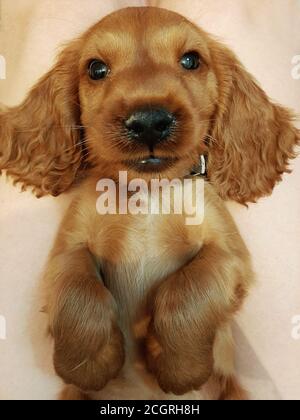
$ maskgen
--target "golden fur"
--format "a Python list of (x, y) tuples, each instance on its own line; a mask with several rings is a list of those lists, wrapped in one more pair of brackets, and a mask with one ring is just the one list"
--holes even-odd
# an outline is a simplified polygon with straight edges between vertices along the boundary
[[(270, 193), (284, 172), (288, 172), (288, 159), (295, 157), (294, 149), (300, 138), (299, 132), (292, 124), (293, 116), (288, 110), (271, 102), (231, 52), (206, 33), (175, 13), (155, 8), (128, 8), (107, 17), (65, 48), (54, 67), (32, 90), (21, 106), (0, 112), (0, 170), (4, 170), (25, 188), (31, 186), (38, 197), (48, 194), (57, 195), (76, 185), (77, 195), (62, 224), (45, 273), (49, 326), (55, 342), (54, 363), (57, 372), (69, 386), (62, 395), (62, 399), (133, 398), (162, 399), (184, 394), (188, 398), (242, 399), (246, 396), (234, 377), (230, 321), (241, 305), (253, 281), (250, 256), (222, 200), (229, 199), (245, 204)], [(208, 182), (205, 191), (205, 219), (201, 226), (186, 226), (183, 215), (112, 215), (100, 216), (96, 211), (96, 182), (102, 178), (117, 178), (119, 171), (126, 170), (130, 179), (142, 176), (148, 182), (152, 177), (185, 178), (198, 161), (201, 154), (208, 154)], [(179, 127), (170, 142), (159, 144), (156, 150), (159, 157), (175, 157), (174, 164), (162, 173), (142, 175), (125, 162), (128, 158), (141, 159), (147, 154), (144, 146), (130, 143), (122, 131), (122, 121), (132, 110), (148, 104), (163, 106), (179, 116)], [(94, 82), (87, 77), (87, 63), (96, 57), (111, 65), (111, 73), (106, 80)], [(187, 51), (198, 51), (203, 62), (199, 70), (189, 73), (179, 67), (178, 60)]]

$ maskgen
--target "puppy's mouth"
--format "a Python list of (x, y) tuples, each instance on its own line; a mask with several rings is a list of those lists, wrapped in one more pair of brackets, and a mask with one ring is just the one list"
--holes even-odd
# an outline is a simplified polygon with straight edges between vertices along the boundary
[(171, 168), (178, 160), (177, 158), (159, 157), (154, 156), (150, 156), (140, 160), (128, 160), (123, 162), (130, 168), (135, 170), (140, 173), (158, 173), (163, 172)]

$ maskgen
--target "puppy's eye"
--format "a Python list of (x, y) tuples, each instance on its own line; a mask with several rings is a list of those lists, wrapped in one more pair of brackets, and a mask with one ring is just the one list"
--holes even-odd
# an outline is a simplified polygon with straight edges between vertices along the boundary
[(196, 52), (189, 52), (185, 54), (184, 54), (181, 59), (180, 62), (183, 68), (184, 68), (187, 70), (194, 70), (198, 69), (201, 63), (200, 57), (198, 53)]
[(100, 80), (106, 78), (110, 71), (109, 67), (103, 62), (99, 60), (92, 60), (89, 64), (88, 71), (89, 75), (92, 80)]

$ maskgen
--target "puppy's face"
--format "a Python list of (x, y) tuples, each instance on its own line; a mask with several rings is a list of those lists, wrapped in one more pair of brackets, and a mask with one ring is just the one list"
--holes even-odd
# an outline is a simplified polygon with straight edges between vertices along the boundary
[(91, 160), (98, 167), (101, 175), (104, 167), (114, 171), (127, 170), (133, 176), (152, 177), (155, 173), (164, 176), (181, 176), (187, 174), (198, 161), (205, 148), (204, 141), (208, 132), (215, 109), (218, 96), (217, 80), (207, 36), (183, 18), (173, 13), (158, 9), (148, 9), (146, 14), (143, 9), (125, 9), (108, 17), (97, 25), (87, 34), (83, 44), (80, 60), (80, 80), (79, 85), (82, 123), (84, 127)]
[[(223, 198), (245, 203), (271, 193), (275, 185), (289, 169), (289, 159), (295, 157), (295, 147), (300, 141), (299, 131), (293, 125), (293, 115), (287, 109), (272, 103), (231, 51), (181, 16), (169, 11), (156, 8), (128, 8), (110, 15), (67, 46), (60, 55), (56, 64), (36, 85), (21, 106), (0, 113), (0, 167), (24, 186), (33, 186), (37, 196), (48, 194), (57, 195), (71, 187), (78, 175), (116, 178), (120, 170), (127, 170), (130, 177), (164, 177), (175, 178), (188, 174), (197, 163), (201, 154), (206, 153), (208, 157), (208, 177)], [(86, 158), (91, 165), (83, 165)]]

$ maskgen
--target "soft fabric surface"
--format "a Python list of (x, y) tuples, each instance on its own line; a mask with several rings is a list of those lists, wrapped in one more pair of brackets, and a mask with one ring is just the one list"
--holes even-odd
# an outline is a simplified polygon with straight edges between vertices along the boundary
[[(229, 206), (252, 253), (257, 276), (257, 285), (234, 326), (237, 343), (237, 367), (242, 380), (254, 399), (300, 399), (300, 342), (293, 333), (292, 319), (300, 313), (300, 193), (300, 158), (293, 162), (293, 174), (286, 177), (272, 195), (247, 209), (231, 202)], [(39, 311), (38, 288), (39, 280), (58, 225), (71, 198), (67, 195), (55, 199), (51, 198), (36, 199), (28, 193), (22, 194), (2, 177), (0, 181), (0, 322), (5, 316), (7, 327), (7, 340), (0, 340), (0, 399), (54, 399), (60, 389), (60, 380), (55, 377), (51, 365), (51, 344), (45, 337), (45, 318)], [(294, 69), (292, 62), (300, 52), (300, 4), (298, 0), (209, 0), (165, 0), (153, 1), (152, 5), (168, 8), (180, 12), (219, 37), (234, 50), (272, 98), (300, 112), (300, 70)], [(144, 1), (60, 0), (14, 0), (2, 0), (2, 12), (0, 26), (0, 55), (5, 57), (7, 65), (6, 80), (0, 80), (0, 102), (11, 106), (21, 101), (30, 87), (50, 66), (61, 43), (73, 38), (110, 11), (130, 5), (145, 5)]]

